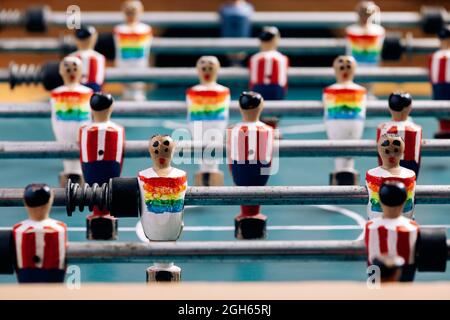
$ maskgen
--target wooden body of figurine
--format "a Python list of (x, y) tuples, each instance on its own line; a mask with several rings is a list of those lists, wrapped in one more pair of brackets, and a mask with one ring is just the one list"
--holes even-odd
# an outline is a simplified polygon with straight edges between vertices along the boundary
[[(186, 91), (186, 99), (188, 110), (188, 118), (189, 126), (193, 140), (200, 141), (205, 145), (219, 141), (223, 141), (225, 131), (228, 121), (230, 98), (230, 89), (217, 83), (217, 76), (220, 66), (218, 59), (212, 56), (204, 56), (199, 59), (197, 63), (197, 70), (199, 75), (200, 83)], [(195, 184), (202, 186), (219, 186), (224, 184), (223, 172), (219, 171), (219, 165), (217, 159), (209, 159), (205, 158), (201, 159), (200, 169), (195, 178)]]
[(414, 213), (414, 201), (416, 178), (414, 171), (400, 166), (400, 161), (403, 157), (405, 146), (404, 140), (400, 136), (393, 134), (386, 134), (381, 136), (378, 142), (378, 152), (382, 162), (381, 166), (368, 170), (366, 174), (366, 185), (369, 192), (369, 200), (367, 212), (370, 219), (381, 216), (382, 210), (379, 193), (382, 185), (385, 181), (397, 181), (404, 184), (407, 192), (407, 197), (402, 208), (404, 217), (412, 218)]
[(24, 202), (29, 218), (15, 225), (12, 233), (16, 259), (16, 270), (18, 281), (22, 283), (63, 282), (65, 277), (66, 261), (67, 237), (67, 228), (65, 224), (59, 221), (49, 218), (49, 214), (52, 206), (54, 197), (50, 188), (44, 184), (30, 184), (25, 188), (24, 197)]
[(358, 16), (358, 24), (352, 25), (346, 28), (347, 46), (347, 54), (351, 55), (355, 58), (359, 65), (370, 66), (376, 66), (380, 61), (382, 48), (385, 35), (385, 30), (379, 23), (380, 9), (373, 1), (361, 1), (358, 5), (356, 9)]
[[(273, 149), (274, 129), (258, 120), (264, 105), (264, 101), (260, 94), (253, 92), (245, 92), (240, 95), (239, 103), (243, 121), (231, 127), (227, 131), (227, 150), (228, 160), (233, 178), (234, 182), (237, 186), (264, 186), (267, 182), (270, 176), (270, 172)], [(260, 206), (256, 205), (241, 205), (241, 212), (235, 219), (235, 237), (239, 239), (252, 239), (265, 238), (266, 234), (266, 216), (260, 213)]]
[(251, 29), (252, 25), (251, 22), (251, 18), (254, 12), (254, 8), (251, 4), (244, 0), (233, 0), (228, 3), (224, 4), (219, 10), (220, 19), (221, 25), (221, 36), (231, 38), (242, 38), (251, 37)]
[[(141, 15), (143, 11), (143, 6), (141, 2), (137, 0), (128, 0), (124, 2), (122, 9), (125, 17), (125, 23), (114, 27), (114, 34), (116, 46), (116, 63), (117, 67), (127, 69), (144, 68), (148, 67), (151, 43), (153, 36), (153, 32), (150, 26), (139, 21)], [(145, 83), (132, 83), (125, 86), (124, 99), (141, 101), (145, 100)]]
[[(389, 107), (392, 118), (392, 120), (380, 124), (377, 129), (377, 141), (379, 141), (380, 137), (386, 134), (396, 134), (402, 137), (405, 143), (405, 149), (403, 158), (400, 161), (400, 166), (413, 170), (417, 177), (419, 172), (421, 155), (420, 157), (422, 134), (422, 128), (413, 122), (409, 117), (411, 111), (412, 99), (411, 95), (408, 93), (392, 93), (389, 98)], [(379, 159), (379, 165), (383, 165), (380, 157)]]
[[(145, 236), (151, 241), (174, 241), (178, 239), (183, 229), (183, 221), (184, 199), (187, 188), (187, 176), (186, 172), (171, 166), (175, 143), (169, 135), (155, 135), (150, 139), (149, 150), (153, 163), (152, 167), (138, 173), (138, 181), (140, 192), (140, 198), (141, 204), (140, 209), (142, 226)], [(158, 282), (165, 281), (176, 282), (181, 280), (181, 269), (170, 262), (160, 262), (155, 264), (147, 269), (147, 282)]]
[(265, 100), (280, 100), (284, 99), (286, 93), (288, 82), (288, 75), (289, 61), (288, 57), (277, 51), (280, 35), (279, 30), (275, 27), (264, 27), (259, 37), (260, 41), (260, 52), (255, 54), (251, 57), (249, 62), (250, 82), (250, 90), (260, 93)]
[[(434, 100), (450, 100), (450, 26), (445, 26), (438, 34), (440, 41), (440, 49), (431, 56), (429, 62), (429, 73), (432, 86)], [(439, 131), (435, 134), (435, 138), (440, 139), (450, 139), (450, 119), (446, 119), (439, 119)]]
[[(353, 82), (356, 65), (355, 59), (350, 56), (339, 56), (334, 60), (333, 67), (335, 71), (337, 83), (325, 88), (323, 92), (324, 118), (328, 139), (337, 140), (361, 139), (363, 134), (364, 127), (364, 123), (366, 115), (367, 93), (365, 88)], [(354, 168), (354, 158), (335, 158), (335, 170), (330, 176), (330, 185), (359, 185), (359, 175)]]
[(78, 50), (70, 55), (80, 58), (82, 62), (82, 73), (81, 84), (82, 84), (90, 88), (95, 92), (101, 92), (105, 77), (105, 57), (101, 54), (94, 50), (98, 35), (96, 29), (92, 26), (82, 26), (80, 29), (76, 29), (75, 34), (75, 41)]
[[(81, 127), (79, 132), (80, 154), (80, 159), (85, 182), (92, 186), (95, 183), (101, 185), (109, 182), (109, 179), (120, 176), (123, 161), (125, 138), (125, 131), (123, 127), (109, 120), (113, 110), (113, 99), (111, 95), (96, 93), (90, 98), (90, 103), (92, 111), (92, 122)], [(112, 240), (117, 238), (117, 219), (111, 216), (108, 211), (104, 211), (94, 208), (93, 214), (87, 217), (87, 238), (93, 240)]]
[[(89, 102), (93, 91), (89, 88), (80, 84), (82, 73), (82, 63), (79, 58), (71, 56), (66, 56), (60, 64), (59, 72), (65, 84), (51, 91), (52, 123), (53, 132), (58, 142), (77, 143), (78, 139), (79, 127), (91, 120), (91, 115)], [(82, 172), (79, 160), (63, 160), (64, 170), (60, 175), (60, 182), (61, 186), (65, 186), (67, 179), (70, 177), (72, 181), (81, 181)]]
[(175, 143), (169, 135), (157, 135), (152, 137), (150, 141), (149, 150), (153, 163), (152, 167), (139, 172), (138, 177), (141, 199), (141, 220), (144, 232), (147, 238), (152, 241), (173, 241), (177, 240), (181, 233), (183, 226), (183, 221), (184, 199), (187, 187), (187, 177), (186, 172), (171, 166), (171, 162), (175, 145)]
[(406, 217), (402, 216), (403, 208), (408, 198), (408, 191), (406, 186), (402, 182), (387, 179), (379, 188), (379, 200), (382, 210), (382, 215), (373, 219), (368, 221), (365, 228), (365, 242), (367, 250), (368, 264), (373, 264), (375, 260), (379, 259), (384, 256), (400, 256), (404, 262), (401, 271), (400, 281), (411, 281), (414, 279), (415, 269), (416, 245), (419, 233), (419, 228), (416, 222)]

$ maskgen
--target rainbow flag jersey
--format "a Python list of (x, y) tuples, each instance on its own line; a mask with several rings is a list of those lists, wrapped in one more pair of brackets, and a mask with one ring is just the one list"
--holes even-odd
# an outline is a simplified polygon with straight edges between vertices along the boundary
[(51, 93), (51, 98), (52, 114), (55, 119), (61, 121), (86, 121), (90, 119), (90, 98), (93, 93), (91, 89), (82, 85), (77, 85), (73, 90), (64, 85), (54, 89)]
[(370, 219), (379, 216), (381, 216), (382, 212), (379, 196), (379, 190), (382, 184), (386, 181), (398, 181), (404, 183), (407, 191), (407, 198), (403, 210), (403, 215), (409, 218), (413, 217), (414, 209), (414, 201), (416, 178), (414, 171), (401, 167), (401, 173), (397, 176), (395, 176), (380, 166), (369, 170), (366, 174), (366, 185), (369, 192), (369, 201), (367, 211)]
[(131, 27), (131, 26), (125, 24), (119, 25), (115, 27), (114, 32), (116, 43), (116, 52), (118, 61), (126, 61), (130, 60), (143, 59), (148, 60), (151, 43), (153, 35), (152, 28), (147, 25), (142, 23), (138, 23), (137, 25)]
[(381, 55), (381, 52), (385, 35), (385, 29), (381, 26), (373, 23), (369, 28), (364, 28), (358, 25), (351, 25), (346, 30), (348, 46), (347, 47), (347, 54), (352, 55), (359, 64), (371, 65), (375, 65), (379, 63)]
[(219, 85), (217, 85), (212, 89), (202, 85), (197, 85), (187, 90), (186, 95), (186, 99), (188, 110), (188, 121), (211, 121), (215, 120), (224, 121), (228, 119), (230, 99), (230, 90), (226, 87)]
[(356, 84), (348, 85), (334, 84), (324, 89), (323, 94), (323, 102), (325, 110), (325, 120), (364, 120), (366, 113), (367, 93), (365, 88)]
[(142, 212), (153, 213), (151, 214), (178, 213), (182, 213), (184, 206), (184, 199), (187, 187), (187, 173), (174, 167), (168, 177), (159, 177), (152, 167), (143, 171), (139, 172), (138, 179), (141, 195), (141, 204)]

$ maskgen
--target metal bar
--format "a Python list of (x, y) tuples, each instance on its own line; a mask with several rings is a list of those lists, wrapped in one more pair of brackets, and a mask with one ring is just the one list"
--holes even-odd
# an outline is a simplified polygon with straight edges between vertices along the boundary
[[(365, 186), (280, 186), (246, 187), (229, 186), (227, 187), (188, 187), (185, 198), (185, 205), (193, 205), (212, 206), (219, 205), (223, 206), (239, 205), (243, 204), (252, 205), (357, 205), (364, 205), (368, 203), (368, 192)], [(415, 204), (450, 204), (450, 185), (417, 185), (415, 193)], [(23, 189), (15, 188), (0, 188), (0, 207), (18, 207), (23, 206)], [(54, 206), (65, 206), (66, 202), (65, 195), (65, 189), (61, 188), (54, 188), (55, 198)]]
[[(113, 116), (118, 118), (139, 117), (186, 117), (187, 108), (185, 101), (116, 101), (114, 105), (114, 111)], [(266, 101), (265, 104), (263, 114), (267, 116), (288, 117), (318, 117), (323, 116), (323, 103), (319, 100), (284, 100), (280, 101)], [(9, 118), (9, 117), (28, 118), (46, 118), (50, 117), (51, 109), (49, 102), (23, 103), (14, 103), (0, 102), (0, 117)], [(412, 115), (416, 117), (450, 117), (450, 101), (440, 100), (417, 100), (413, 102)], [(369, 100), (367, 103), (367, 116), (372, 117), (382, 117), (389, 116), (389, 112), (387, 108), (388, 102), (383, 100)], [(232, 101), (230, 105), (230, 113), (233, 117), (240, 115), (239, 109), (237, 101)]]
[[(135, 258), (150, 258), (154, 259), (167, 258), (194, 258), (198, 257), (221, 258), (257, 258), (261, 259), (275, 257), (293, 257), (297, 258), (306, 257), (325, 258), (329, 259), (334, 257), (359, 260), (367, 258), (363, 241), (339, 240), (341, 241), (206, 241), (186, 242), (182, 241), (174, 242), (145, 243), (125, 242), (70, 242), (67, 253), (68, 260), (86, 260), (90, 261), (115, 260)], [(450, 253), (450, 240), (447, 240), (447, 252)]]
[[(373, 140), (280, 140), (275, 143), (274, 156), (287, 157), (332, 157), (341, 156), (356, 157), (360, 156), (369, 157), (377, 157), (376, 142)], [(79, 146), (75, 143), (65, 143), (50, 141), (5, 141), (0, 143), (0, 159), (36, 159), (79, 158)], [(422, 156), (433, 156), (437, 157), (450, 156), (450, 140), (446, 140), (422, 139)], [(191, 156), (198, 157), (206, 146), (203, 146), (199, 143), (186, 140), (182, 141), (178, 141), (175, 153), (175, 159), (180, 162), (185, 160), (191, 163)], [(148, 157), (148, 141), (144, 140), (131, 140), (126, 142), (126, 156), (131, 158), (142, 157)], [(215, 148), (217, 155), (221, 152), (225, 152), (225, 148), (221, 143), (216, 145), (208, 145), (209, 150)]]
[[(198, 75), (195, 68), (170, 68), (172, 67), (163, 68), (155, 67), (139, 69), (107, 68), (106, 73), (106, 80), (109, 82), (137, 82), (135, 81), (163, 84), (194, 84), (198, 82)], [(429, 82), (428, 71), (426, 68), (414, 67), (381, 67), (377, 68), (365, 67), (359, 67), (356, 72), (355, 81), (363, 83), (372, 82), (393, 82), (397, 83), (406, 82)], [(330, 84), (335, 82), (335, 76), (333, 68), (317, 67), (293, 67), (288, 70), (289, 84), (292, 85), (304, 84), (311, 85), (323, 85)], [(235, 86), (237, 82), (244, 83), (248, 83), (249, 77), (248, 69), (239, 67), (229, 67), (220, 69), (219, 78), (222, 83), (231, 83)], [(9, 71), (5, 69), (0, 69), (0, 81), (9, 82), (10, 78)]]
[[(341, 28), (346, 27), (350, 24), (356, 23), (357, 17), (356, 12), (334, 12), (255, 12), (251, 19), (254, 26), (274, 25), (281, 27), (310, 28)], [(218, 27), (220, 19), (216, 12), (188, 12), (145, 12), (142, 16), (140, 20), (155, 27), (194, 27), (203, 28)], [(384, 27), (394, 27), (411, 28), (421, 26), (422, 21), (421, 16), (418, 12), (381, 12), (381, 22)], [(123, 22), (123, 14), (119, 12), (100, 12), (90, 11), (81, 13), (82, 23), (100, 26), (113, 26)], [(53, 12), (49, 18), (49, 25), (66, 26), (66, 22), (67, 16), (65, 12)], [(445, 22), (449, 22), (448, 16)]]
[[(240, 52), (253, 53), (257, 52), (259, 47), (259, 40), (255, 38), (161, 38), (155, 37), (152, 42), (151, 54), (219, 54)], [(345, 53), (347, 43), (345, 39), (331, 38), (284, 38), (280, 40), (279, 50), (284, 53), (290, 55), (336, 55)], [(43, 52), (62, 53), (62, 39), (40, 38), (0, 39), (0, 52), (26, 53), (33, 52)], [(422, 39), (414, 39), (407, 43), (403, 42), (409, 53), (416, 54), (428, 54), (436, 51), (439, 47), (439, 39), (424, 38)]]

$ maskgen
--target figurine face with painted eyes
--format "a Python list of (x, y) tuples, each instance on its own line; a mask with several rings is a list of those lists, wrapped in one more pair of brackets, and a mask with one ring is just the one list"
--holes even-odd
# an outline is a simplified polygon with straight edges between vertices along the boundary
[(339, 83), (348, 82), (352, 82), (353, 80), (356, 67), (356, 63), (355, 59), (351, 56), (339, 56), (334, 60), (333, 65), (333, 66), (335, 73), (337, 82)]
[(203, 56), (197, 61), (197, 65), (196, 65), (200, 81), (203, 84), (215, 83), (217, 79), (217, 75), (220, 68), (220, 63), (218, 59), (216, 57), (212, 56)]
[(76, 57), (71, 57), (69, 56), (64, 58), (61, 62), (59, 66), (59, 72), (63, 80), (65, 85), (74, 84), (79, 83), (81, 79), (82, 75), (82, 63), (80, 59)]
[(173, 153), (175, 147), (175, 143), (169, 135), (157, 135), (150, 138), (149, 148), (149, 152), (152, 159), (155, 167), (160, 169), (169, 167), (172, 159)]
[(383, 167), (387, 168), (391, 168), (398, 167), (401, 160), (403, 156), (405, 147), (403, 139), (399, 136), (391, 134), (387, 134), (380, 137), (378, 148), (378, 152), (382, 160)]
[(122, 10), (125, 16), (125, 21), (130, 24), (138, 22), (141, 14), (143, 11), (143, 6), (141, 2), (137, 0), (128, 0), (123, 3)]

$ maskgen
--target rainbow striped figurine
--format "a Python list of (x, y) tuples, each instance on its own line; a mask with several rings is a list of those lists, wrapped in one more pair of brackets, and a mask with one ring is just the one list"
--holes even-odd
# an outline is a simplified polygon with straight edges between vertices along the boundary
[[(68, 142), (77, 143), (78, 139), (79, 128), (91, 120), (90, 98), (93, 93), (92, 89), (80, 84), (82, 73), (82, 61), (78, 58), (73, 56), (69, 56), (64, 58), (60, 64), (59, 72), (65, 84), (51, 91), (51, 117), (53, 132), (58, 142)], [(61, 186), (65, 186), (67, 179), (70, 177), (72, 181), (82, 181), (82, 172), (79, 160), (69, 159), (63, 160), (64, 171), (60, 174), (60, 182)]]
[[(365, 88), (353, 82), (354, 73), (356, 68), (356, 62), (354, 58), (350, 56), (340, 56), (335, 59), (333, 65), (336, 75), (337, 83), (325, 88), (323, 92), (324, 120), (328, 138), (334, 140), (361, 139), (363, 133), (366, 114), (366, 107), (367, 93)], [(359, 176), (357, 172), (354, 168), (354, 159), (347, 157), (345, 158), (335, 158), (335, 170), (330, 176), (330, 184), (335, 185), (359, 185)]]
[(378, 142), (378, 152), (382, 162), (381, 166), (368, 170), (366, 174), (366, 185), (369, 192), (369, 200), (367, 210), (369, 220), (382, 215), (382, 208), (380, 202), (379, 191), (384, 182), (389, 181), (397, 181), (403, 183), (406, 189), (407, 195), (402, 214), (408, 218), (413, 218), (414, 212), (414, 201), (416, 178), (414, 171), (400, 166), (400, 161), (403, 157), (405, 146), (403, 139), (399, 135), (393, 134), (386, 134), (381, 136)]
[[(153, 32), (150, 26), (139, 21), (141, 15), (143, 11), (143, 6), (141, 2), (136, 0), (128, 0), (123, 3), (122, 10), (125, 17), (125, 23), (114, 27), (114, 33), (116, 52), (116, 65), (120, 68), (144, 68), (148, 67), (149, 61), (150, 49), (153, 36)], [(145, 83), (137, 82), (126, 85), (123, 98), (138, 101), (142, 101), (146, 99), (145, 92)]]
[(374, 66), (378, 65), (380, 61), (381, 53), (385, 35), (385, 30), (379, 23), (380, 8), (373, 2), (371, 1), (361, 1), (356, 9), (359, 19), (359, 23), (350, 26), (346, 28), (347, 46), (347, 54), (351, 55), (355, 58), (359, 65)]
[[(189, 126), (193, 140), (200, 141), (205, 145), (216, 142), (223, 141), (225, 132), (228, 122), (230, 98), (230, 89), (217, 83), (217, 74), (220, 68), (220, 64), (217, 58), (213, 56), (202, 56), (197, 63), (197, 69), (199, 76), (200, 84), (188, 89), (186, 93), (186, 100), (188, 111), (188, 120)], [(195, 184), (202, 186), (219, 186), (224, 184), (223, 172), (219, 171), (219, 165), (218, 160), (211, 155), (208, 157), (202, 155), (199, 172), (196, 173)]]
[[(169, 135), (155, 135), (150, 139), (149, 150), (153, 163), (152, 167), (138, 173), (138, 181), (140, 193), (140, 202), (141, 222), (145, 236), (151, 241), (176, 241), (179, 237), (183, 228), (183, 220), (184, 200), (187, 187), (187, 176), (186, 172), (171, 166), (175, 143)], [(177, 282), (181, 280), (181, 269), (172, 262), (158, 262), (151, 266), (147, 270), (147, 282)]]

